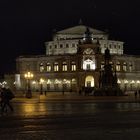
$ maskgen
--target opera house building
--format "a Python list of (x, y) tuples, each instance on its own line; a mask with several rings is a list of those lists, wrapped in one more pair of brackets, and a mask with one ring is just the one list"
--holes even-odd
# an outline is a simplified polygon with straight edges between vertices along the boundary
[[(15, 85), (16, 89), (21, 90), (25, 90), (27, 87), (27, 79), (30, 83), (30, 87), (32, 91), (40, 91), (40, 86), (43, 91), (75, 91), (77, 92), (82, 89), (86, 87), (99, 88), (99, 83), (100, 75), (101, 71), (103, 71), (105, 63), (104, 56), (106, 49), (109, 49), (110, 55), (111, 58), (109, 62), (112, 67), (112, 71), (115, 71), (117, 76), (117, 82), (121, 89), (125, 91), (135, 90), (139, 89), (140, 85), (140, 57), (138, 56), (125, 54), (124, 49), (124, 42), (114, 40), (110, 40), (108, 33), (89, 27), (82, 25), (72, 27), (54, 33), (51, 41), (45, 42), (45, 46), (46, 52), (42, 55), (19, 56), (16, 60), (16, 66), (17, 74), (15, 74)], [(27, 77), (29, 73), (30, 77)]]

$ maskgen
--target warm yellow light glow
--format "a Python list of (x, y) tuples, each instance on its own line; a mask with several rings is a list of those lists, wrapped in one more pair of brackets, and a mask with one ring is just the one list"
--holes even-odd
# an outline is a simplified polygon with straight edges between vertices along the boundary
[(32, 84), (36, 84), (36, 81), (33, 81)]
[(3, 81), (2, 84), (7, 84), (7, 82), (5, 81)]
[(51, 84), (52, 83), (50, 79), (48, 79), (47, 84)]
[(57, 84), (61, 84), (61, 81), (57, 79), (55, 79), (55, 83)]
[(125, 85), (127, 83), (129, 82), (126, 80), (124, 80)]
[(26, 114), (33, 114), (35, 111), (35, 106), (33, 104), (29, 104), (24, 106), (23, 105), (23, 109), (25, 113)]
[(89, 87), (87, 86), (91, 87), (94, 87), (94, 80), (93, 76), (87, 76), (85, 80), (85, 87)]
[(140, 83), (139, 79), (137, 82), (138, 83)]
[(30, 79), (34, 77), (33, 73), (29, 72), (28, 72), (24, 74), (24, 76), (26, 79)]
[(118, 79), (117, 83), (120, 84), (122, 82)]
[(67, 80), (66, 83), (69, 84), (70, 84), (70, 80)]
[(44, 79), (40, 78), (40, 83), (41, 85), (44, 81)]
[(132, 79), (131, 84), (135, 83), (134, 79), (133, 81)]
[(83, 69), (86, 70), (94, 70), (96, 66), (95, 65), (95, 61), (88, 59), (84, 61), (83, 64)]

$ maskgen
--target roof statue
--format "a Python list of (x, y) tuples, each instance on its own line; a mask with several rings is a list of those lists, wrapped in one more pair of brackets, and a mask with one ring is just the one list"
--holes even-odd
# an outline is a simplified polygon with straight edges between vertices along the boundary
[(85, 44), (91, 44), (93, 39), (92, 34), (93, 33), (89, 31), (91, 30), (87, 27), (85, 32), (84, 37), (83, 39)]

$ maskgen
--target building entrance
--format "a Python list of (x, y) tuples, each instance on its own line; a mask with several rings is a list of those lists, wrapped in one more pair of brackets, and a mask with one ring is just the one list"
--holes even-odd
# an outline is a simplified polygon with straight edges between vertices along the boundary
[(94, 87), (94, 77), (92, 76), (87, 76), (85, 79), (85, 87)]

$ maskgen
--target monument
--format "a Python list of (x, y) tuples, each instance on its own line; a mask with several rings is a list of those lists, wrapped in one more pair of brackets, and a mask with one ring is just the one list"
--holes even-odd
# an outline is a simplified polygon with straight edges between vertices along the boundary
[(95, 91), (95, 95), (99, 95), (112, 96), (119, 96), (123, 95), (123, 93), (120, 88), (117, 82), (118, 79), (117, 78), (116, 69), (113, 73), (112, 67), (111, 63), (110, 65), (111, 57), (110, 52), (108, 48), (105, 51), (104, 59), (105, 63), (104, 67), (100, 71), (99, 84), (99, 88)]

